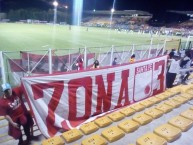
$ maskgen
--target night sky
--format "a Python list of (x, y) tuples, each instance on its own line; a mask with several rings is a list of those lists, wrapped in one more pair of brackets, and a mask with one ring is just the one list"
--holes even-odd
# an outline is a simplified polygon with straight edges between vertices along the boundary
[[(176, 10), (189, 11), (193, 11), (193, 1), (191, 0), (116, 0), (115, 5), (115, 10), (141, 10), (148, 11), (154, 14), (155, 15), (160, 15), (167, 10)], [(51, 6), (53, 0), (0, 0), (0, 10), (1, 12), (8, 11), (11, 9), (28, 8), (32, 8), (47, 9), (52, 8), (52, 4)], [(112, 8), (113, 4), (113, 0), (84, 0), (84, 10), (94, 10), (92, 9), (99, 10), (109, 10)], [(69, 8), (71, 8), (73, 4), (73, 0), (58, 0), (59, 4), (62, 5), (69, 5)]]

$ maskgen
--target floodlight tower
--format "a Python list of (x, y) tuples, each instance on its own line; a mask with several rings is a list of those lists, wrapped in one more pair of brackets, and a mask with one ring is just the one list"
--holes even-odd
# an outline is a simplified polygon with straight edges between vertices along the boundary
[(65, 5), (64, 7), (66, 12), (65, 17), (65, 21), (67, 25), (68, 12), (68, 5)]
[(53, 2), (54, 10), (54, 26), (57, 22), (57, 12), (58, 2), (56, 1)]
[(111, 10), (110, 23), (110, 30), (112, 26), (113, 13), (115, 12), (115, 9), (113, 7)]

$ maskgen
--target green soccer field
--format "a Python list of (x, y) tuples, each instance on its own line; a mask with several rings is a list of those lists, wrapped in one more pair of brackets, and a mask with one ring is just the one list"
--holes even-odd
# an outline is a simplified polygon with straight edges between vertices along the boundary
[[(70, 31), (68, 26), (58, 25), (54, 27), (53, 25), (33, 24), (27, 24), (5, 23), (0, 23), (0, 50), (7, 51), (30, 50), (41, 50), (46, 48), (59, 49), (84, 48), (82, 47), (93, 47), (112, 46), (112, 45), (116, 46), (136, 44), (150, 44), (151, 39), (149, 34), (139, 34), (135, 33), (119, 32), (112, 30), (101, 28), (95, 28), (89, 27), (87, 32), (87, 27), (80, 27), (72, 26)], [(164, 43), (165, 37), (167, 36), (154, 36), (154, 40), (153, 43)], [(170, 36), (169, 39), (179, 39), (179, 37)], [(173, 42), (170, 47), (178, 47)]]

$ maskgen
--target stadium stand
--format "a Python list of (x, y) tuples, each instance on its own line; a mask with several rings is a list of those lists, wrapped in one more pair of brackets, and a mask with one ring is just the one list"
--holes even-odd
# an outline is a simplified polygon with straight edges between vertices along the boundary
[[(115, 29), (119, 31), (130, 31), (146, 33), (158, 34), (169, 35), (174, 36), (172, 35), (187, 37), (190, 35), (193, 35), (192, 26), (193, 21), (190, 19), (176, 20), (171, 21), (173, 15), (177, 15), (176, 12), (170, 11), (167, 14), (172, 17), (167, 17), (168, 21), (163, 24), (159, 25), (158, 22), (162, 23), (163, 22), (156, 20), (158, 19), (153, 19), (153, 15), (149, 13), (144, 11), (131, 10), (127, 10), (129, 11), (115, 11), (112, 16), (109, 11), (94, 11), (96, 12), (90, 11), (86, 11), (83, 16), (82, 26), (91, 27), (101, 27)], [(188, 13), (189, 12), (187, 12), (183, 12), (185, 18)]]

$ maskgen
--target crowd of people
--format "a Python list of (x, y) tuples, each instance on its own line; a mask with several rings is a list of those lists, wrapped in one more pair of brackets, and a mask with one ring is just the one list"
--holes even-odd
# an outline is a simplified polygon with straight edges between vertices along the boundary
[(172, 88), (177, 75), (180, 75), (180, 80), (181, 81), (177, 82), (185, 85), (187, 84), (186, 81), (187, 81), (189, 76), (190, 76), (191, 66), (191, 60), (192, 56), (191, 55), (191, 50), (181, 51), (181, 53), (177, 52), (175, 49), (171, 49), (173, 50), (168, 54), (168, 63), (166, 77), (166, 87), (168, 88)]

